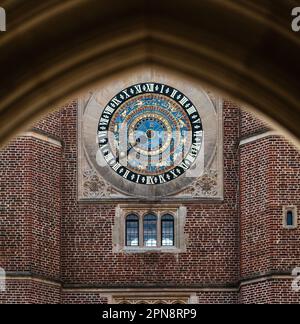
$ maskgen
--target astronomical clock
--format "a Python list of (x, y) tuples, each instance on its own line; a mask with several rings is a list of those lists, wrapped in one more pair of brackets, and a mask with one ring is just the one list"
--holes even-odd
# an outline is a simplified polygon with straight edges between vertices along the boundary
[(203, 199), (223, 199), (222, 139), (222, 101), (210, 92), (203, 90), (196, 82), (165, 72), (151, 70), (134, 71), (130, 74), (117, 76), (104, 82), (80, 100), (78, 119), (79, 162), (78, 167), (78, 194), (80, 200), (117, 201), (127, 200), (173, 201), (188, 200), (195, 201)]

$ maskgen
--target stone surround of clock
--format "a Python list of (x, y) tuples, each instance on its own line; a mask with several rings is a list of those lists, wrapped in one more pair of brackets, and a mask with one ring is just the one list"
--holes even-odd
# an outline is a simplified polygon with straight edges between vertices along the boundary
[(78, 162), (78, 200), (106, 202), (113, 201), (157, 201), (171, 202), (209, 200), (223, 200), (223, 138), (222, 115), (222, 100), (206, 91), (193, 81), (182, 76), (156, 67), (142, 67), (116, 76), (112, 79), (106, 80), (82, 99), (79, 106), (78, 123)]

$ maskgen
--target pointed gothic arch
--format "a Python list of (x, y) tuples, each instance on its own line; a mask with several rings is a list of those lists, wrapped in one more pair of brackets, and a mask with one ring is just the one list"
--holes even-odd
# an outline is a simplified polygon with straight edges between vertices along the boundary
[(8, 14), (7, 31), (0, 36), (0, 64), (1, 68), (0, 99), (0, 139), (2, 143), (47, 111), (116, 72), (137, 65), (153, 63), (197, 79), (211, 87), (240, 102), (260, 113), (296, 143), (300, 143), (300, 131), (298, 124), (300, 93), (300, 66), (298, 60), (300, 56), (300, 36), (291, 30), (291, 12), (297, 1), (234, 1), (186, 0), (175, 4), (172, 0), (160, 1), (148, 1), (134, 0), (129, 2), (114, 0), (114, 6), (111, 1), (81, 0), (63, 1), (49, 0), (38, 3), (32, 0), (25, 1), (5, 0), (2, 5)]

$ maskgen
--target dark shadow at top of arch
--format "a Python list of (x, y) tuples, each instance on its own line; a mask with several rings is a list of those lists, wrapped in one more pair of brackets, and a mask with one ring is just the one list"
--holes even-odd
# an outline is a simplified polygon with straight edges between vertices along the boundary
[(50, 108), (64, 102), (69, 98), (90, 87), (102, 79), (123, 69), (146, 63), (154, 63), (183, 73), (199, 80), (232, 98), (261, 113), (268, 118), (289, 137), (299, 144), (300, 134), (299, 122), (300, 100), (300, 65), (298, 61), (300, 54), (300, 36), (291, 30), (291, 8), (297, 5), (297, 1), (235, 0), (218, 1), (206, 0), (165, 1), (77, 0), (66, 1), (50, 0), (39, 2), (32, 0), (21, 1), (5, 0), (2, 5), (7, 11), (7, 32), (0, 34), (0, 65), (1, 69), (0, 104), (0, 137), (2, 143)]

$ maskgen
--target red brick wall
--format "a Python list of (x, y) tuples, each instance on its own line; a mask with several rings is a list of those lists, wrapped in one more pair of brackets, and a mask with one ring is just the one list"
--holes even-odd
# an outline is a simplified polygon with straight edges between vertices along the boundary
[(36, 274), (42, 275), (56, 279), (60, 279), (60, 253), (61, 221), (61, 164), (61, 148), (37, 140), (33, 140), (32, 147), (31, 163), (32, 199), (29, 203), (31, 208), (31, 225), (32, 241), (31, 250), (33, 258), (31, 266), (31, 271)]
[(268, 281), (264, 281), (262, 282), (258, 282), (246, 285), (241, 287), (239, 297), (239, 302), (242, 304), (270, 304), (272, 301), (273, 296), (272, 295), (272, 290), (271, 283)]
[(272, 268), (281, 271), (290, 273), (292, 269), (300, 266), (300, 226), (294, 230), (290, 230), (284, 229), (282, 225), (283, 217), (282, 206), (289, 206), (293, 205), (297, 206), (299, 215), (300, 209), (300, 154), (293, 146), (288, 144), (285, 140), (278, 138), (274, 138), (270, 140), (270, 176), (272, 180), (270, 184), (270, 205), (271, 209), (270, 218), (270, 235), (273, 248), (271, 259)]
[(209, 292), (201, 292), (197, 294), (198, 299), (200, 304), (237, 304), (238, 302), (238, 296), (237, 292), (233, 291), (232, 292), (224, 291), (213, 291)]
[(54, 138), (61, 139), (61, 111), (60, 109), (51, 113), (50, 113), (44, 117), (38, 122), (34, 125), (32, 129), (48, 135)]
[[(271, 303), (292, 304), (300, 304), (300, 292), (293, 292), (291, 289), (291, 281), (290, 279), (286, 279), (284, 280), (276, 280), (272, 282)], [(298, 238), (299, 240), (299, 235)]]
[(31, 207), (29, 203), (32, 197), (31, 188), (31, 141), (26, 138), (18, 138), (0, 152), (0, 179), (1, 183), (0, 190), (0, 214), (0, 266), (8, 271), (29, 271), (31, 264), (31, 225), (30, 221), (31, 215)]
[(158, 253), (137, 254), (113, 254), (112, 249), (112, 230), (115, 214), (114, 205), (105, 206), (98, 204), (78, 203), (76, 192), (76, 159), (77, 145), (76, 122), (76, 109), (65, 109), (62, 113), (62, 122), (65, 126), (62, 131), (63, 140), (65, 144), (63, 168), (63, 239), (62, 243), (63, 251), (62, 267), (63, 281), (70, 284), (105, 287), (135, 287), (140, 286), (163, 287), (190, 287), (204, 285), (216, 285), (223, 286), (238, 281), (238, 192), (238, 184), (236, 179), (238, 175), (238, 135), (239, 111), (226, 102), (225, 111), (225, 199), (224, 203), (189, 206), (185, 231), (188, 235), (188, 246), (187, 253), (182, 253), (178, 255)]
[(108, 303), (107, 298), (101, 296), (101, 294), (96, 292), (89, 292), (91, 293), (72, 291), (64, 291), (62, 295), (62, 303), (65, 304), (106, 304)]
[(269, 160), (268, 156), (269, 148), (269, 139), (265, 139), (243, 146), (240, 151), (241, 163), (240, 173), (241, 177), (241, 203), (240, 208), (241, 216), (240, 220), (241, 224), (241, 272), (242, 278), (246, 278), (268, 272), (270, 268), (269, 247), (269, 206), (268, 202), (270, 194), (269, 189)]
[[(290, 275), (293, 269), (300, 265), (300, 246), (299, 242), (300, 228), (289, 230), (283, 228), (283, 206), (295, 205), (300, 209), (300, 154), (294, 147), (278, 136), (271, 136), (242, 146), (240, 152), (240, 188), (241, 196), (240, 211), (241, 233), (241, 280), (266, 277), (276, 274), (281, 275)], [(241, 302), (258, 303), (270, 302), (277, 303), (290, 301), (294, 302), (299, 301), (300, 296), (292, 292), (291, 286), (292, 280), (277, 279), (277, 281), (259, 283), (244, 286), (241, 290)], [(249, 125), (249, 119), (242, 119), (242, 129), (252, 129)], [(281, 296), (280, 287), (284, 287), (286, 296)]]
[[(36, 279), (8, 279), (8, 291), (0, 296), (0, 302), (57, 303), (104, 303), (108, 301), (90, 288), (182, 287), (190, 289), (200, 287), (208, 290), (197, 294), (201, 303), (255, 303), (295, 302), (300, 296), (290, 290), (291, 279), (266, 280), (262, 282), (248, 283), (247, 279), (257, 279), (270, 274), (289, 274), (295, 266), (300, 266), (299, 228), (290, 232), (282, 228), (282, 205), (299, 205), (300, 190), (299, 153), (279, 137), (270, 137), (239, 147), (240, 138), (246, 138), (269, 129), (250, 115), (242, 112), (233, 104), (226, 101), (224, 105), (224, 203), (189, 205), (185, 231), (188, 237), (187, 252), (178, 255), (153, 253), (141, 254), (112, 254), (112, 229), (114, 224), (115, 206), (95, 203), (78, 203), (77, 196), (77, 102), (72, 101), (69, 105), (50, 115), (36, 125), (34, 129), (62, 141), (62, 148), (37, 139), (26, 137), (18, 138), (0, 153), (1, 212), (0, 223), (0, 266), (15, 276), (26, 272)], [(240, 293), (219, 290), (225, 288), (238, 288), (241, 282)], [(69, 289), (61, 291), (59, 281)]]
[(61, 301), (61, 289), (59, 285), (56, 285), (33, 280), (29, 279), (9, 279), (6, 283), (6, 292), (0, 292), (0, 304), (59, 304)]
[(6, 283), (6, 291), (4, 292), (0, 292), (0, 304), (30, 304), (32, 301), (32, 294), (31, 283), (27, 280), (7, 280)]
[(300, 304), (300, 292), (295, 292), (291, 289), (291, 285), (292, 281), (289, 279), (271, 279), (264, 281), (250, 284), (243, 286), (240, 290), (240, 297), (239, 302), (242, 304)]
[(36, 281), (32, 281), (31, 283), (32, 295), (31, 303), (36, 304), (60, 304), (61, 302), (61, 288), (60, 284), (47, 283), (43, 282)]
[(259, 119), (254, 116), (254, 115), (244, 111), (241, 111), (241, 117), (240, 121), (241, 125), (241, 138), (247, 138), (254, 135), (263, 133), (269, 130), (271, 130), (271, 127), (266, 124)]
[[(19, 274), (26, 273), (30, 276), (44, 277), (50, 280), (59, 280), (61, 276), (60, 262), (61, 212), (61, 160), (62, 148), (29, 136), (24, 136), (15, 140), (0, 153), (1, 208), (0, 227), (0, 265), (9, 275), (13, 273), (15, 277)], [(9, 280), (9, 291), (18, 298), (34, 302), (58, 301), (57, 292), (56, 296), (52, 296), (51, 289), (47, 286), (43, 287), (41, 283), (30, 282), (30, 280)], [(60, 130), (60, 121), (59, 114), (57, 113), (46, 118), (52, 122), (48, 129), (58, 134)], [(22, 296), (23, 291), (27, 291), (26, 296)], [(47, 131), (46, 126), (42, 131)]]

